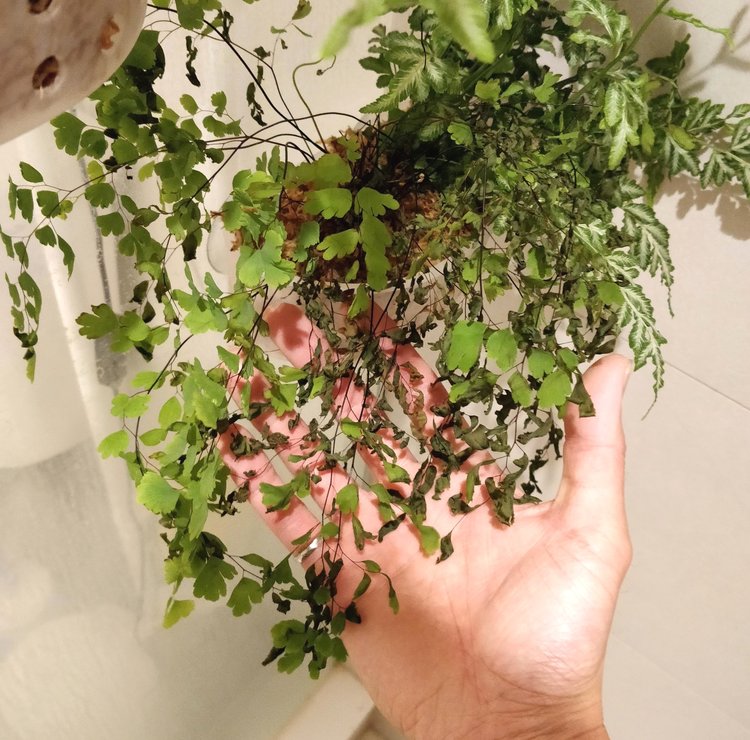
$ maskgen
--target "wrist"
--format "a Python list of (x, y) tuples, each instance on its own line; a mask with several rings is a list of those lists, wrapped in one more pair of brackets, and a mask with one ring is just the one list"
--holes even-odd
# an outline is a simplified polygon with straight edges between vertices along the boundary
[(601, 695), (587, 696), (568, 703), (536, 707), (515, 715), (506, 715), (506, 720), (498, 729), (503, 733), (502, 737), (515, 740), (608, 740), (609, 736), (604, 725)]
[(432, 716), (430, 722), (418, 721), (412, 725), (400, 727), (406, 736), (418, 740), (439, 737), (458, 739), (470, 738), (474, 740), (610, 740), (604, 724), (600, 695), (564, 702), (511, 704), (505, 703), (483, 713), (474, 712), (463, 717), (452, 716), (452, 722), (446, 722), (447, 718)]
[(579, 718), (566, 715), (561, 715), (557, 717), (540, 720), (532, 720), (527, 723), (515, 726), (504, 734), (503, 738), (518, 740), (610, 740), (602, 718)]

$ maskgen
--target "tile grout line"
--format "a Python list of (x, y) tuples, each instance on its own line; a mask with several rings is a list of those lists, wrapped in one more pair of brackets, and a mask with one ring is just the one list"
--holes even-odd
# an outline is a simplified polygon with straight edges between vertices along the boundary
[(663, 665), (646, 652), (634, 646), (631, 641), (615, 633), (614, 628), (610, 635), (610, 642), (616, 642), (625, 647), (650, 665), (667, 680), (677, 685), (687, 694), (694, 698), (698, 703), (702, 703), (709, 706), (719, 714), (742, 729), (747, 731), (748, 727), (741, 720), (707, 698), (680, 677), (670, 671)]
[(678, 372), (713, 392), (714, 392), (743, 409), (750, 412), (750, 407), (735, 398), (714, 387), (697, 377), (689, 373), (668, 361), (665, 361), (665, 365)]

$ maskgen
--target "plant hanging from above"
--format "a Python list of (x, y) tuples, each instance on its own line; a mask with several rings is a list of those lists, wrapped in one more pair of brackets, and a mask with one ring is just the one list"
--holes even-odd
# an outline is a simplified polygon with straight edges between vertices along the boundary
[[(97, 212), (97, 225), (142, 276), (125, 311), (97, 305), (78, 319), (81, 334), (150, 360), (160, 347), (170, 345), (167, 361), (133, 379), (134, 392), (116, 395), (111, 409), (125, 427), (101, 442), (101, 452), (127, 461), (141, 503), (160, 517), (168, 550), (164, 573), (174, 589), (164, 620), (170, 626), (194, 608), (193, 596), (226, 603), (239, 616), (269, 594), (284, 614), (295, 600), (308, 606), (307, 615), (277, 625), (270, 659), (289, 672), (305, 661), (314, 677), (330, 658), (346, 657), (340, 635), (347, 621), (359, 621), (356, 603), (376, 580), (396, 610), (399, 602), (390, 574), (378, 565), (378, 547), (397, 532), (415, 537), (424, 555), (443, 562), (453, 553), (452, 532), (475, 509), (490, 510), (500, 524), (511, 525), (517, 505), (538, 501), (537, 473), (562, 441), (558, 412), (568, 402), (585, 416), (595, 412), (581, 380), (581, 367), (611, 350), (620, 331), (628, 332), (637, 368), (651, 364), (656, 392), (663, 383), (662, 337), (638, 277), (657, 274), (668, 289), (674, 280), (666, 230), (651, 206), (665, 179), (686, 172), (707, 188), (738, 180), (750, 197), (750, 105), (728, 110), (707, 100), (683, 97), (677, 82), (688, 52), (687, 36), (667, 56), (641, 62), (636, 42), (659, 15), (705, 28), (699, 20), (660, 1), (639, 29), (608, 0), (573, 0), (563, 9), (543, 0), (361, 2), (340, 20), (324, 44), (336, 54), (355, 26), (374, 22), (389, 10), (408, 11), (407, 31), (376, 26), (363, 67), (377, 74), (381, 94), (337, 136), (309, 135), (325, 118), (310, 112), (298, 118), (272, 91), (279, 89), (273, 64), (312, 7), (302, 0), (289, 24), (276, 30), (276, 48), (249, 50), (231, 37), (233, 17), (215, 0), (193, 3), (165, 0), (154, 5), (136, 47), (112, 79), (92, 95), (97, 119), (91, 125), (67, 112), (53, 121), (58, 148), (86, 162), (88, 183), (69, 191), (51, 187), (31, 164), (20, 164), (25, 185), (10, 183), (11, 214), (35, 225), (27, 239), (0, 234), (18, 272), (7, 276), (17, 337), (33, 370), (41, 297), (31, 274), (32, 242), (58, 248), (70, 269), (75, 258), (60, 222), (83, 199)], [(308, 521), (292, 544), (312, 554), (304, 580), (297, 580), (287, 559), (276, 565), (257, 554), (234, 555), (206, 528), (210, 514), (233, 515), (248, 498), (275, 522)], [(237, 104), (217, 89), (207, 110), (189, 93), (172, 102), (160, 83), (168, 62), (161, 41), (176, 30), (185, 35), (188, 81), (201, 87), (195, 64), (201, 45), (220, 41), (248, 82), (244, 116), (233, 118)], [(213, 228), (231, 233), (237, 269), (233, 288), (225, 292), (211, 274), (196, 275), (192, 262)], [(261, 149), (255, 168), (235, 171), (230, 195), (218, 213), (205, 207), (205, 195), (238, 152)], [(139, 202), (119, 188), (119, 172), (158, 185), (158, 200)], [(190, 337), (211, 332), (220, 335), (215, 357), (200, 359), (190, 353)], [(278, 456), (293, 470), (290, 480), (278, 479), (269, 460)], [(141, 420), (149, 408), (158, 410), (158, 425), (146, 430)], [(303, 506), (310, 495), (327, 513), (315, 515)], [(261, 338), (270, 335), (281, 352), (269, 352)], [(418, 351), (432, 353), (436, 375)]]

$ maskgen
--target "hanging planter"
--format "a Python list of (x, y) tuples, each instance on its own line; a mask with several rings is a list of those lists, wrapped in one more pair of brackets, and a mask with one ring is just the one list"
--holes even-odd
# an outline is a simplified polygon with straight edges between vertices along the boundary
[[(651, 365), (656, 392), (663, 383), (662, 337), (639, 278), (658, 275), (668, 290), (673, 280), (667, 231), (652, 208), (664, 180), (685, 173), (707, 189), (737, 180), (750, 197), (750, 105), (731, 109), (680, 93), (679, 80), (689, 48), (684, 38), (663, 58), (639, 60), (637, 41), (658, 16), (705, 26), (662, 0), (638, 29), (608, 0), (573, 0), (565, 12), (546, 0), (507, 2), (398, 2), (409, 11), (407, 31), (376, 26), (363, 67), (377, 74), (382, 94), (355, 117), (356, 128), (327, 139), (304, 128), (316, 115), (294, 116), (276, 94), (275, 51), (259, 47), (250, 52), (232, 39), (233, 17), (217, 3), (161, 3), (157, 24), (143, 32), (125, 64), (93, 95), (98, 119), (89, 124), (68, 113), (53, 120), (58, 147), (87, 161), (89, 180), (78, 192), (48, 189), (36, 168), (20, 165), (26, 184), (10, 183), (11, 208), (28, 221), (43, 217), (33, 234), (40, 243), (58, 247), (72, 267), (73, 253), (57, 220), (83, 198), (98, 211), (97, 224), (142, 275), (125, 312), (101, 304), (79, 318), (81, 334), (161, 363), (133, 379), (134, 391), (116, 395), (111, 409), (125, 427), (102, 442), (101, 453), (126, 460), (141, 502), (159, 518), (167, 548), (165, 575), (174, 589), (164, 620), (170, 626), (192, 611), (195, 599), (224, 600), (237, 616), (268, 595), (284, 614), (298, 601), (307, 611), (300, 620), (285, 619), (275, 629), (271, 659), (288, 671), (307, 661), (311, 675), (345, 653), (340, 637), (347, 623), (359, 621), (357, 602), (375, 583), (396, 611), (397, 586), (378, 564), (378, 549), (394, 537), (408, 537), (423, 556), (443, 562), (452, 556), (455, 525), (481, 508), (509, 527), (519, 506), (539, 501), (538, 471), (561, 447), (560, 413), (566, 403), (578, 404), (582, 416), (596, 413), (581, 380), (585, 364), (612, 351), (618, 334), (628, 333), (637, 368)], [(213, 516), (237, 515), (248, 499), (278, 527), (295, 518), (309, 523), (287, 541), (294, 553), (307, 553), (305, 578), (257, 553), (232, 553), (210, 530)], [(220, 89), (172, 98), (160, 79), (172, 61), (163, 52), (164, 35), (185, 35), (187, 80), (200, 88), (196, 60), (202, 41), (220, 41), (248, 82), (240, 105)], [(16, 332), (33, 367), (40, 302), (25, 243), (0, 232), (20, 275), (8, 277)], [(237, 261), (231, 290), (194, 269), (196, 255), (217, 220), (232, 235)], [(234, 171), (231, 193), (219, 211), (203, 205), (218, 173), (233, 165), (234, 155), (259, 146), (257, 165)], [(334, 28), (324, 45), (329, 56), (338, 52), (355, 24), (375, 22), (386, 6), (362, 2)], [(133, 178), (158, 185), (158, 204), (117, 192), (114, 174), (124, 170)], [(312, 6), (302, 0), (292, 20), (274, 18), (278, 46), (288, 45)], [(199, 358), (190, 352), (192, 336), (215, 334), (216, 355)], [(290, 481), (276, 478), (268, 459), (279, 457), (290, 467)], [(555, 55), (566, 74), (553, 73), (540, 51)], [(157, 410), (157, 426), (143, 428), (148, 409)], [(263, 339), (270, 334), (282, 352), (269, 353)], [(435, 374), (417, 352), (433, 352)], [(442, 501), (441, 516), (430, 519), (434, 501)], [(302, 508), (310, 499), (320, 506), (316, 514)]]
[(92, 2), (77, 0), (16, 0), (2, 3), (0, 14), (0, 144), (46, 121), (72, 107), (106, 81), (119, 66), (134, 44), (142, 27), (146, 4), (145, 0), (99, 0)]

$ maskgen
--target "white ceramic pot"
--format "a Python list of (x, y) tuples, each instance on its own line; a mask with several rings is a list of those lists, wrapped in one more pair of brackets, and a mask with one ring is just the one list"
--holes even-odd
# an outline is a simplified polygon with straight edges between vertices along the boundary
[(46, 121), (73, 106), (107, 80), (123, 61), (135, 43), (143, 23), (147, 0), (5, 0), (0, 1), (0, 144)]

